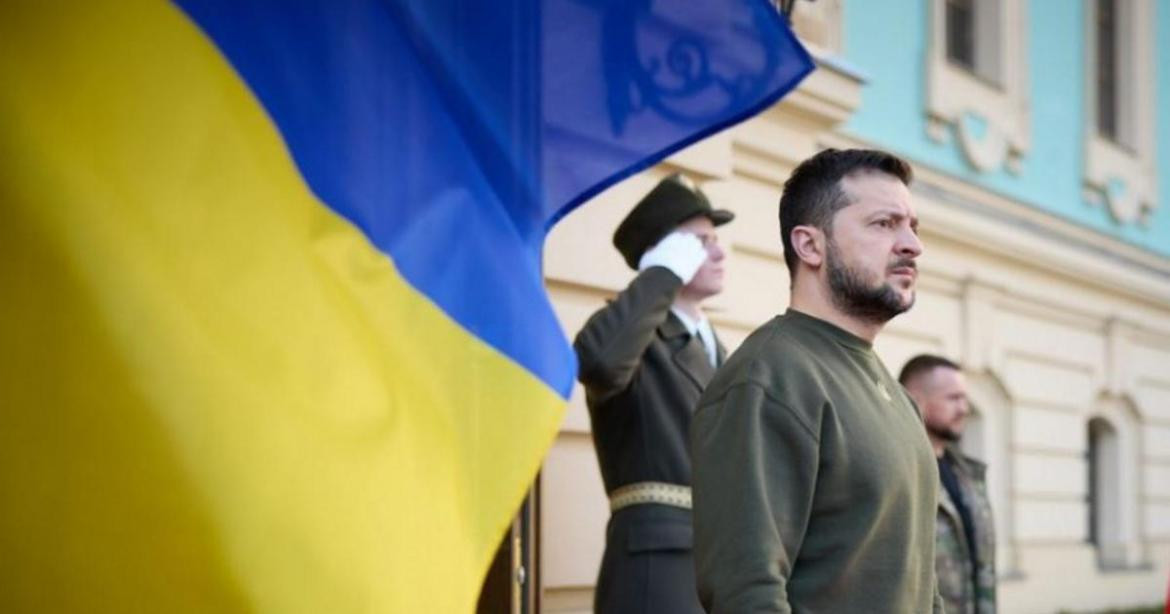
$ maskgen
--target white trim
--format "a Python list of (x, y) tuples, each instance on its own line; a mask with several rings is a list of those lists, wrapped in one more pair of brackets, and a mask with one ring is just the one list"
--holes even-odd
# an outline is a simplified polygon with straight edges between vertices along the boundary
[[(953, 133), (967, 160), (977, 169), (984, 172), (1005, 168), (1010, 172), (1018, 172), (1021, 159), (1030, 148), (1031, 126), (1028, 99), (1028, 66), (1026, 50), (1027, 14), (1024, 0), (982, 0), (976, 4), (976, 60), (979, 65), (979, 76), (949, 61), (946, 54), (945, 0), (930, 0), (930, 28), (926, 72), (926, 107), (928, 135), (934, 140), (945, 143)], [(974, 130), (972, 122), (983, 123), (983, 130)]]
[[(964, 364), (970, 400), (980, 413), (978, 423), (978, 441), (967, 442), (963, 449), (980, 453), (972, 455), (982, 459), (988, 465), (986, 478), (996, 536), (996, 572), (1001, 579), (1018, 578), (1023, 575), (1018, 555), (1018, 542), (1015, 524), (1015, 498), (1012, 487), (1014, 475), (1014, 455), (1012, 451), (1014, 413), (1013, 402), (996, 372), (990, 368), (969, 372)], [(988, 331), (994, 330), (994, 326), (988, 322)]]
[[(1146, 1), (1117, 2), (1119, 29), (1118, 39), (1122, 44), (1118, 69), (1119, 97), (1117, 108), (1120, 144), (1099, 135), (1097, 128), (1096, 53), (1095, 0), (1085, 0), (1086, 66), (1086, 96), (1084, 181), (1086, 199), (1093, 205), (1106, 204), (1111, 215), (1121, 224), (1145, 224), (1150, 214), (1156, 209), (1155, 134), (1151, 127), (1155, 125), (1154, 102), (1156, 78), (1153, 59), (1155, 15), (1154, 3)], [(1124, 186), (1119, 191), (1110, 186)]]
[(1091, 420), (1098, 419), (1107, 424), (1112, 430), (1101, 443), (1097, 467), (1087, 467), (1088, 471), (1098, 471), (1099, 498), (1097, 538), (1098, 563), (1104, 568), (1128, 568), (1140, 565), (1145, 557), (1139, 504), (1143, 470), (1139, 452), (1139, 420), (1133, 407), (1124, 400), (1116, 397), (1102, 397), (1086, 421), (1086, 434)]

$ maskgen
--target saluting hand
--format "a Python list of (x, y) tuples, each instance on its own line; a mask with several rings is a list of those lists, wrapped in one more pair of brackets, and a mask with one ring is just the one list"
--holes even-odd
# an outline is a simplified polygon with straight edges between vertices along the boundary
[(699, 269), (707, 259), (708, 253), (701, 240), (695, 235), (688, 232), (676, 230), (667, 235), (643, 254), (639, 262), (639, 272), (654, 266), (662, 266), (672, 271), (686, 284), (692, 280)]

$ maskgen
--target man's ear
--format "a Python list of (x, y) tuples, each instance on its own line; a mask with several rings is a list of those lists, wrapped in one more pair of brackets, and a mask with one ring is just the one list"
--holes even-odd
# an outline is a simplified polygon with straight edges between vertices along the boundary
[(818, 268), (824, 263), (826, 247), (824, 232), (813, 226), (801, 225), (793, 228), (791, 232), (790, 240), (796, 255), (806, 265), (813, 268)]

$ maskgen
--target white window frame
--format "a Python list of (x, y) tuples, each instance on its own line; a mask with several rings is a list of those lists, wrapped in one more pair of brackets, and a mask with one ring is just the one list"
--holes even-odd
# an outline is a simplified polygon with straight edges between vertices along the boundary
[(1098, 564), (1102, 569), (1126, 569), (1141, 566), (1143, 538), (1139, 510), (1142, 465), (1139, 457), (1138, 431), (1139, 421), (1135, 410), (1126, 400), (1106, 397), (1099, 400), (1095, 411), (1086, 417), (1085, 428), (1087, 447), (1091, 421), (1097, 419), (1108, 425), (1112, 431), (1104, 442), (1105, 448), (1100, 450), (1097, 466), (1086, 466), (1087, 472), (1097, 472), (1100, 502), (1097, 514), (1096, 545)]
[(1119, 31), (1117, 38), (1121, 45), (1118, 50), (1120, 59), (1116, 77), (1118, 84), (1117, 108), (1120, 143), (1099, 134), (1097, 123), (1097, 71), (1096, 0), (1085, 0), (1086, 58), (1084, 194), (1086, 201), (1095, 206), (1107, 206), (1110, 214), (1120, 224), (1146, 224), (1158, 205), (1155, 166), (1155, 102), (1156, 74), (1154, 68), (1154, 50), (1155, 4), (1146, 0), (1128, 0), (1116, 3)]
[(996, 536), (996, 567), (999, 580), (1018, 580), (1024, 577), (1020, 567), (1015, 529), (1015, 506), (1012, 486), (1014, 457), (1011, 450), (1013, 411), (1014, 404), (1001, 380), (993, 370), (979, 372), (966, 371), (969, 397), (979, 416), (968, 427), (960, 446), (964, 452), (985, 462), (987, 466), (986, 479)]
[(944, 143), (956, 138), (968, 162), (982, 173), (1004, 168), (1011, 173), (1019, 173), (1021, 160), (1031, 146), (1031, 126), (1028, 100), (1027, 21), (1026, 1), (1022, 0), (980, 0), (975, 3), (975, 57), (981, 76), (950, 61), (946, 53), (946, 0), (930, 0), (930, 32), (926, 64), (926, 110), (928, 135), (937, 142)]

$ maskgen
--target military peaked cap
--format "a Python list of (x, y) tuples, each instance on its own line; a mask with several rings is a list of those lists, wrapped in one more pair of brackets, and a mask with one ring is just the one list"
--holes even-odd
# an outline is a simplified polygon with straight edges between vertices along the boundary
[(676, 173), (664, 179), (639, 202), (619, 225), (613, 237), (613, 243), (629, 266), (636, 270), (643, 253), (672, 231), (680, 224), (694, 217), (701, 215), (708, 217), (716, 227), (734, 219), (734, 214), (730, 211), (713, 209), (707, 197), (685, 177)]

